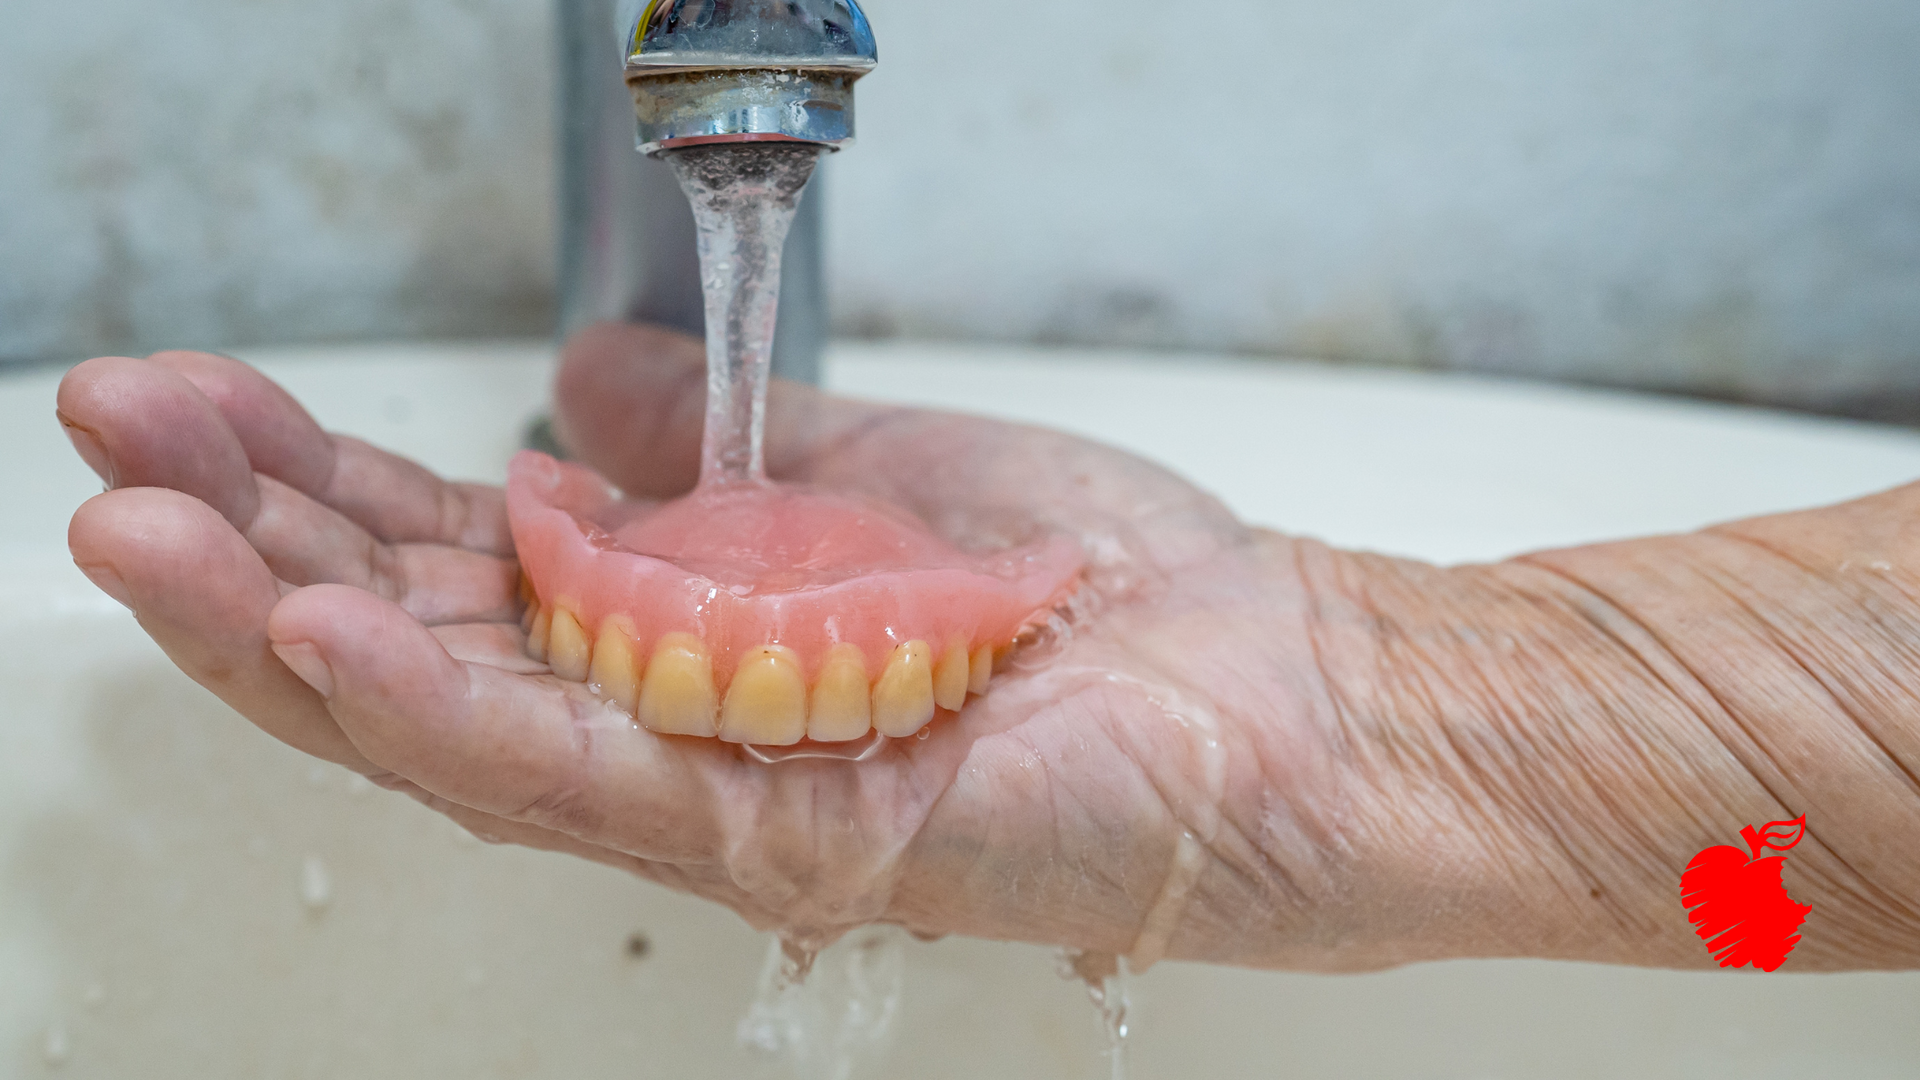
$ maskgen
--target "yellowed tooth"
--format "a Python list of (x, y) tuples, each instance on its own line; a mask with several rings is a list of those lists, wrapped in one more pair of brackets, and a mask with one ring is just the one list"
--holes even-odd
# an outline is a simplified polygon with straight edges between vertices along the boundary
[(588, 682), (598, 687), (602, 696), (617, 703), (631, 715), (637, 710), (640, 691), (640, 664), (632, 622), (621, 616), (610, 616), (603, 624), (595, 644)]
[(873, 727), (890, 738), (911, 736), (932, 720), (935, 710), (933, 667), (930, 648), (925, 641), (915, 640), (897, 646), (873, 690)]
[(576, 617), (564, 607), (555, 607), (551, 621), (548, 642), (548, 663), (556, 676), (570, 681), (585, 682), (589, 673), (592, 653), (592, 645)]
[(808, 736), (818, 742), (839, 742), (856, 740), (866, 735), (872, 727), (871, 693), (862, 649), (842, 642), (830, 648), (812, 692), (808, 721)]
[(648, 729), (664, 734), (712, 737), (717, 732), (718, 697), (712, 673), (710, 656), (700, 638), (684, 633), (669, 633), (659, 640), (647, 665), (637, 704), (637, 718)]
[(721, 712), (719, 736), (722, 741), (768, 746), (787, 746), (798, 742), (807, 735), (807, 691), (798, 656), (792, 649), (780, 645), (754, 647), (742, 659), (730, 683)]
[(993, 668), (993, 648), (989, 645), (983, 645), (972, 653), (970, 662), (968, 691), (981, 696), (988, 691)]
[(528, 633), (527, 651), (530, 657), (538, 661), (546, 662), (548, 652), (548, 642), (552, 617), (551, 609), (542, 606), (536, 615)]
[(939, 707), (954, 711), (964, 706), (969, 684), (969, 659), (965, 639), (956, 637), (949, 641), (944, 654), (936, 667), (933, 680), (935, 702)]

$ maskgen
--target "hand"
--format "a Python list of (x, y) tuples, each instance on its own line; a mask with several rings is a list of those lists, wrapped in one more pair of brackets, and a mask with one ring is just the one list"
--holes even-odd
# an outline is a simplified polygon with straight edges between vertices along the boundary
[[(1789, 891), (1814, 907), (1792, 969), (1906, 966), (1920, 960), (1920, 879), (1902, 854), (1919, 841), (1920, 587), (1910, 531), (1920, 489), (1678, 537), (1602, 545), (1453, 570), (1333, 549), (1244, 527), (1208, 496), (1145, 461), (1064, 435), (975, 419), (861, 404), (776, 384), (768, 451), (773, 475), (888, 498), (963, 542), (1064, 530), (1085, 542), (1093, 564), (1074, 625), (1040, 640), (957, 718), (871, 762), (756, 764), (728, 745), (617, 726), (585, 691), (524, 658), (501, 492), (447, 482), (354, 440), (324, 435), (286, 394), (235, 360), (177, 353), (82, 364), (61, 387), (61, 419), (113, 489), (80, 509), (70, 535), (76, 562), (124, 603), (182, 668), (274, 736), (432, 805), (482, 837), (575, 853), (726, 903), (754, 923), (819, 939), (863, 921), (1112, 952), (1315, 969), (1362, 969), (1447, 956), (1541, 956), (1680, 966), (1711, 964), (1678, 905), (1679, 872), (1701, 847), (1732, 841), (1743, 824), (1811, 815), (1786, 877)], [(663, 332), (603, 326), (570, 345), (557, 386), (559, 431), (578, 456), (636, 496), (672, 496), (693, 484), (705, 371), (698, 343)]]
[[(198, 353), (82, 364), (62, 384), (60, 418), (113, 489), (80, 509), (70, 532), (75, 561), (128, 606), (178, 665), (276, 738), (421, 799), (481, 836), (591, 857), (728, 904), (756, 924), (820, 933), (879, 918), (928, 934), (964, 933), (1094, 948), (1260, 961), (1220, 929), (1244, 922), (1253, 896), (1283, 942), (1290, 926), (1315, 918), (1283, 884), (1320, 871), (1275, 865), (1263, 847), (1288, 805), (1267, 795), (1275, 775), (1302, 797), (1335, 805), (1291, 559), (1199, 491), (1148, 463), (1062, 435), (981, 420), (828, 399), (800, 387), (776, 387), (769, 457), (774, 476), (864, 492), (909, 508), (949, 537), (1017, 539), (1053, 529), (1086, 538), (1095, 565), (1078, 626), (1033, 648), (956, 719), (867, 763), (753, 763), (732, 746), (615, 726), (583, 687), (554, 679), (522, 653), (511, 543), (498, 489), (451, 484), (358, 441), (325, 434), (288, 395), (240, 362)], [(574, 342), (558, 381), (559, 430), (578, 455), (634, 495), (665, 496), (688, 489), (697, 469), (705, 364), (698, 342), (657, 331), (607, 326)], [(1319, 825), (1302, 820), (1288, 834), (1312, 848)]]

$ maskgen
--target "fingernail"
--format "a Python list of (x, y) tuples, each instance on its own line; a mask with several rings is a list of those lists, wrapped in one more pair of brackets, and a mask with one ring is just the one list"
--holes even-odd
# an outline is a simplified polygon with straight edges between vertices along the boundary
[(112, 567), (104, 565), (85, 565), (75, 563), (79, 568), (97, 587), (130, 611), (135, 610), (130, 594), (123, 580)]
[(93, 431), (72, 421), (62, 414), (57, 413), (58, 418), (79, 456), (104, 481), (110, 490), (115, 486), (114, 470), (110, 456), (104, 444)]
[(311, 643), (305, 642), (279, 643), (272, 643), (272, 650), (290, 669), (324, 698), (330, 698), (335, 690), (333, 676), (319, 649)]

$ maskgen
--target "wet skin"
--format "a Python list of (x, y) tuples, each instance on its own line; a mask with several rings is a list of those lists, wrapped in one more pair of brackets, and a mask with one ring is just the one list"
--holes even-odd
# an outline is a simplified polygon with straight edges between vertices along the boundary
[[(1668, 537), (1543, 553), (1495, 565), (1447, 568), (1338, 550), (1242, 525), (1209, 496), (1146, 461), (1057, 433), (941, 414), (868, 405), (775, 386), (769, 472), (894, 501), (959, 541), (1063, 530), (1085, 539), (1093, 566), (1073, 634), (1038, 641), (956, 718), (868, 763), (753, 763), (734, 746), (610, 724), (599, 701), (523, 657), (513, 558), (499, 489), (449, 483), (358, 441), (324, 434), (288, 395), (238, 362), (196, 353), (81, 364), (61, 386), (60, 420), (112, 488), (77, 511), (69, 540), (81, 569), (124, 603), (177, 664), (273, 736), (426, 802), (484, 838), (571, 852), (728, 904), (756, 925), (821, 931), (881, 918), (915, 929), (1258, 966), (1347, 971), (1440, 957), (1520, 955), (1699, 968), (1712, 964), (1677, 902), (1681, 869), (1704, 846), (1733, 842), (1741, 826), (1808, 814), (1808, 835), (1787, 863), (1786, 888), (1814, 909), (1787, 970), (1913, 966), (1920, 949), (1920, 530), (1920, 485), (1838, 506)], [(580, 458), (636, 496), (665, 497), (690, 488), (697, 470), (704, 372), (700, 344), (661, 331), (603, 327), (571, 344), (557, 386), (560, 433)]]

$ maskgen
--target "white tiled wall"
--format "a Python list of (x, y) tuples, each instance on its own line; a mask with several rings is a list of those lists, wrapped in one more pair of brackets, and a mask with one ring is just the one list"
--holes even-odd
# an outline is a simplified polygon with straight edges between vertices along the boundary
[[(1834, 404), (1920, 395), (1920, 8), (1903, 0), (1568, 0), (1564, 3), (1256, 0), (1170, 5), (1153, 0), (870, 0), (884, 63), (861, 90), (862, 143), (831, 168), (831, 273), (841, 329), (853, 333), (1179, 345), (1528, 371)], [(544, 324), (551, 278), (550, 8), (539, 0), (174, 0), (6, 0), (0, 27), (0, 355), (64, 354), (137, 343), (530, 331)]]

